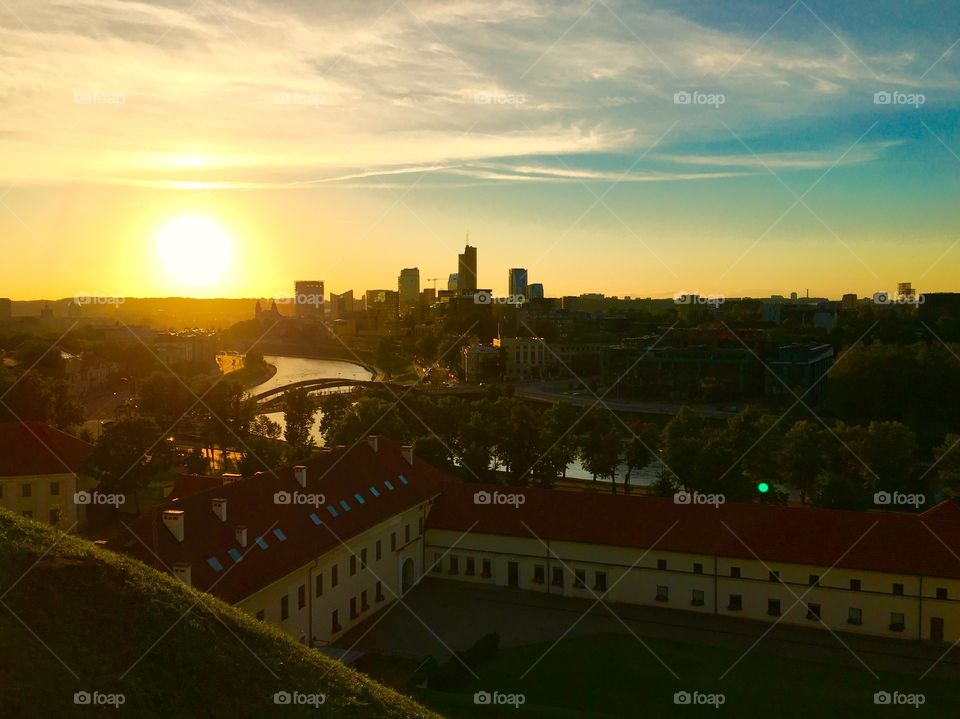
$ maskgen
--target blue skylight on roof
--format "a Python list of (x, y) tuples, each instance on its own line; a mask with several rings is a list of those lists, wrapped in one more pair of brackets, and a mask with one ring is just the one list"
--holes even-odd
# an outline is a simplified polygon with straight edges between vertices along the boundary
[(219, 560), (215, 557), (210, 557), (207, 561), (208, 563), (215, 572), (220, 572), (223, 568)]
[(374, 487), (372, 486), (369, 488), (371, 493), (374, 497), (380, 497), (380, 492)]
[(286, 541), (287, 537), (279, 528), (273, 530), (274, 535), (280, 542)]
[(321, 524), (321, 520), (317, 514), (312, 512), (309, 516), (311, 520), (315, 525), (319, 525)]
[(403, 485), (408, 485), (408, 481), (404, 475), (400, 474), (399, 476), (398, 474), (398, 478)]
[(242, 557), (241, 553), (235, 548), (228, 549), (229, 556), (233, 559), (234, 562), (238, 562), (241, 561)]
[(331, 514), (331, 516), (335, 517), (339, 516), (337, 511), (332, 505), (328, 505), (327, 507), (327, 511)]
[(366, 502), (364, 498), (359, 493), (355, 493), (354, 496), (357, 501), (361, 504), (365, 504)]
[(342, 507), (344, 511), (350, 511), (351, 508), (348, 503), (344, 500), (340, 500), (339, 503), (341, 507)]
[(392, 491), (395, 489), (393, 485), (389, 480), (384, 480), (384, 484), (388, 489)]
[(257, 544), (261, 549), (266, 550), (269, 546), (267, 542), (265, 541), (263, 537), (258, 537), (256, 541)]

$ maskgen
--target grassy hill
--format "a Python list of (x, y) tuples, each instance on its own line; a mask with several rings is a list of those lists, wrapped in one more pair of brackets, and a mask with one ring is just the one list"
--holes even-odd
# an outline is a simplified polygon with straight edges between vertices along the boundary
[[(437, 716), (414, 702), (299, 644), (278, 631), (217, 600), (193, 590), (133, 560), (101, 549), (0, 509), (0, 716), (14, 718), (110, 715), (144, 718), (256, 717), (413, 718)], [(120, 709), (75, 705), (74, 694), (81, 691), (124, 695)], [(274, 704), (274, 693), (325, 694), (323, 707)]]

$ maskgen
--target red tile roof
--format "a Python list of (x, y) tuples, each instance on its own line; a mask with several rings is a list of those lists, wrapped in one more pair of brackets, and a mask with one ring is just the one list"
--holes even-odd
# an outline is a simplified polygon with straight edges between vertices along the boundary
[[(531, 538), (535, 535), (545, 541), (564, 541), (646, 549), (655, 545), (657, 550), (738, 558), (811, 565), (928, 576), (960, 579), (960, 509), (952, 502), (943, 503), (920, 515), (895, 512), (862, 512), (757, 504), (691, 505), (677, 504), (670, 498), (612, 495), (606, 493), (557, 491), (536, 488), (486, 487), (453, 483), (445, 485), (428, 518), (427, 528), (465, 532), (476, 522), (471, 534), (489, 534)], [(523, 493), (526, 502), (520, 506), (474, 504), (474, 492), (481, 490)]]
[(22, 476), (77, 473), (92, 450), (92, 446), (73, 436), (39, 422), (30, 421), (26, 422), (0, 422), (0, 476)]
[(223, 480), (219, 477), (212, 477), (194, 474), (185, 474), (183, 475), (178, 475), (171, 491), (167, 498), (171, 500), (184, 497), (223, 486)]
[[(307, 468), (307, 488), (300, 487), (291, 466), (162, 503), (135, 521), (131, 528), (140, 541), (127, 534), (111, 546), (119, 551), (125, 551), (158, 568), (182, 562), (191, 564), (192, 585), (231, 602), (237, 602), (331, 549), (399, 513), (431, 500), (449, 476), (416, 458), (412, 466), (402, 457), (400, 445), (380, 436), (376, 453), (366, 441), (353, 448), (334, 449), (304, 463)], [(325, 504), (319, 507), (274, 503), (276, 491), (325, 494)], [(184, 541), (179, 543), (162, 521), (161, 514), (164, 509), (184, 510)], [(213, 498), (227, 499), (227, 521), (222, 523), (212, 510)], [(236, 541), (236, 527), (247, 526), (248, 538), (246, 549)], [(216, 571), (207, 561), (213, 556), (224, 569)], [(238, 563), (227, 553), (233, 548), (243, 557)], [(262, 550), (255, 542), (262, 535), (268, 548)], [(279, 529), (286, 538), (283, 542), (272, 532)], [(339, 501), (346, 501), (351, 509), (345, 512)], [(335, 517), (326, 509), (336, 507)], [(363, 496), (362, 505), (353, 495)]]

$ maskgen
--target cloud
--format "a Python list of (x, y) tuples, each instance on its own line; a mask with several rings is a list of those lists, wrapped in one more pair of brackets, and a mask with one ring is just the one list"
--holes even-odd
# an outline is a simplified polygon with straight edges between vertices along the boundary
[[(308, 182), (329, 184), (402, 173), (404, 166), (498, 182), (555, 182), (616, 177), (597, 167), (574, 171), (481, 167), (479, 161), (513, 157), (621, 154), (631, 156), (654, 143), (674, 122), (680, 126), (660, 150), (667, 157), (673, 137), (688, 144), (717, 134), (719, 116), (730, 126), (763, 132), (786, 117), (833, 117), (863, 112), (878, 84), (874, 70), (888, 87), (915, 81), (926, 57), (939, 55), (891, 43), (889, 49), (857, 52), (826, 30), (797, 38), (790, 35), (789, 19), (758, 44), (754, 34), (701, 24), (670, 12), (617, 3), (456, 0), (452, 2), (255, 2), (245, 5), (219, 0), (157, 4), (127, 0), (16, 0), (0, 18), (0, 43), (4, 56), (0, 95), (5, 110), (0, 145), (5, 161), (2, 179), (38, 182), (77, 180), (135, 184), (209, 182), (246, 188)], [(679, 108), (672, 101), (677, 90), (699, 90), (725, 95), (723, 109)], [(625, 181), (698, 180), (740, 173), (659, 170), (632, 173)], [(751, 159), (680, 154), (671, 163), (753, 168)], [(770, 166), (804, 169), (828, 158), (770, 156)], [(945, 62), (929, 88), (944, 94), (955, 80)], [(848, 161), (867, 162), (879, 155), (858, 154)]]

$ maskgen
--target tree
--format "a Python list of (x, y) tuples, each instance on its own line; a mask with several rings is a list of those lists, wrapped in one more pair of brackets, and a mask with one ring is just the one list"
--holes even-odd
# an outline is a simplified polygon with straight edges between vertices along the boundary
[(311, 433), (315, 415), (318, 406), (305, 387), (292, 388), (283, 394), (282, 404), (286, 428), (284, 434), (285, 439), (294, 449), (303, 450), (312, 447), (314, 443)]
[(706, 419), (688, 407), (682, 407), (667, 424), (661, 434), (661, 457), (668, 471), (673, 474), (677, 483), (689, 490), (704, 490), (704, 476), (706, 465), (705, 445), (709, 433)]
[[(817, 486), (818, 476), (825, 468), (824, 458), (826, 451), (824, 432), (820, 427), (806, 420), (800, 420), (795, 423), (785, 435), (778, 458), (779, 475), (786, 486), (799, 492), (802, 505), (806, 502)], [(832, 438), (826, 438), (833, 442)]]
[(99, 481), (99, 490), (112, 493), (133, 494), (137, 514), (140, 510), (138, 491), (146, 487), (152, 477), (169, 468), (172, 458), (168, 444), (161, 435), (161, 430), (151, 418), (140, 416), (133, 416), (118, 421), (107, 427), (95, 445), (86, 463), (86, 469), (94, 479)]
[(659, 429), (656, 424), (649, 422), (642, 422), (630, 427), (634, 435), (628, 442), (624, 452), (624, 460), (626, 467), (624, 478), (624, 494), (630, 494), (630, 483), (632, 472), (645, 467), (660, 457), (656, 454), (659, 438)]
[(539, 458), (533, 467), (531, 473), (535, 482), (541, 486), (551, 487), (559, 476), (565, 476), (567, 468), (578, 456), (578, 437), (576, 430), (581, 414), (581, 410), (568, 402), (562, 401), (550, 406), (542, 416), (542, 431), (539, 432), (537, 453)]
[(934, 453), (939, 481), (943, 488), (952, 496), (960, 495), (960, 435), (948, 434), (940, 445), (934, 449)]
[(583, 466), (593, 477), (594, 482), (599, 477), (608, 477), (611, 481), (611, 491), (616, 494), (616, 486), (613, 480), (620, 460), (622, 441), (608, 409), (593, 408), (587, 415), (584, 421), (586, 427), (580, 442), (580, 455)]
[(3, 399), (0, 405), (0, 417), (6, 417), (12, 420), (37, 421), (49, 424), (59, 429), (67, 429), (82, 423), (84, 418), (82, 406), (65, 379), (46, 376), (34, 369), (26, 372), (18, 378), (7, 372), (0, 373), (0, 395)]
[(437, 468), (448, 472), (453, 470), (453, 462), (449, 451), (442, 441), (433, 435), (418, 437), (414, 442), (414, 452), (418, 459), (422, 459), (429, 464)]
[(221, 463), (225, 463), (231, 446), (241, 446), (249, 434), (250, 426), (258, 412), (256, 400), (246, 395), (241, 385), (235, 381), (219, 379), (201, 396), (209, 411), (207, 422), (208, 438), (220, 449)]

